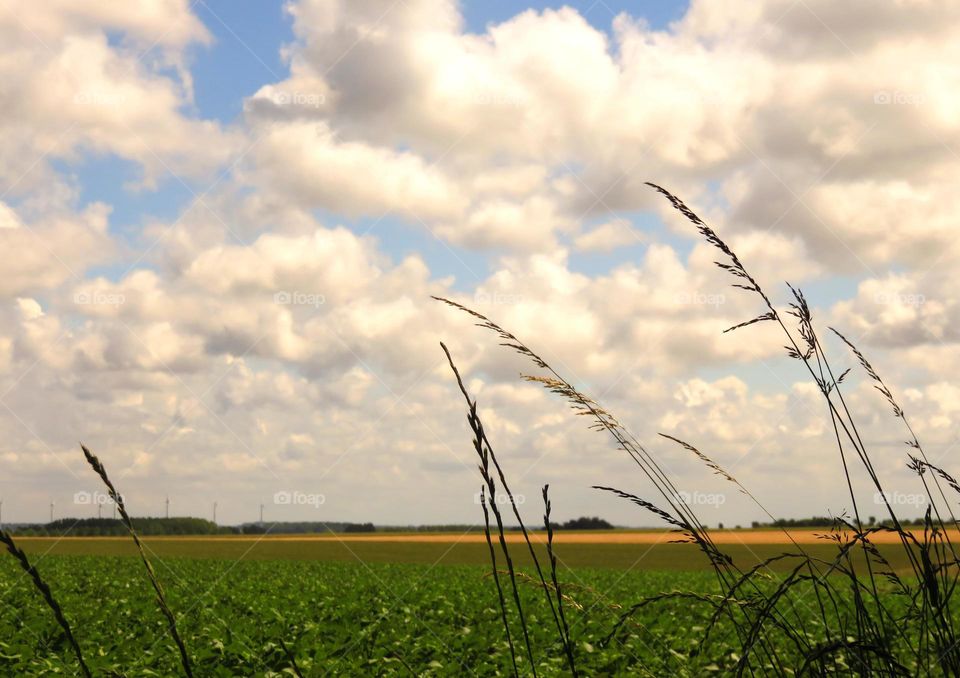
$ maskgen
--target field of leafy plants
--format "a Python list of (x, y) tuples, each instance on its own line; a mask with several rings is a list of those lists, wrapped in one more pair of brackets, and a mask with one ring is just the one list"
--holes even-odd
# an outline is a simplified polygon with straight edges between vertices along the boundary
[[(371, 564), (310, 561), (240, 561), (221, 559), (164, 559), (155, 565), (197, 676), (295, 675), (294, 661), (302, 675), (510, 675), (510, 660), (488, 567), (484, 566)], [(580, 568), (566, 572), (569, 618), (578, 664), (585, 675), (644, 674), (696, 675), (703, 669), (722, 670), (735, 664), (735, 638), (708, 646), (712, 656), (690, 658), (709, 622), (709, 608), (669, 599), (643, 609), (604, 648), (604, 640), (630, 603), (658, 593), (678, 590), (708, 593), (717, 590), (715, 578), (708, 572), (659, 572)], [(93, 675), (164, 676), (181, 674), (180, 662), (141, 565), (134, 557), (46, 556), (36, 564), (62, 606)], [(77, 675), (77, 662), (59, 626), (23, 571), (7, 556), (0, 563), (0, 675)], [(521, 588), (540, 675), (566, 674), (562, 651), (555, 641), (542, 593), (532, 584)]]

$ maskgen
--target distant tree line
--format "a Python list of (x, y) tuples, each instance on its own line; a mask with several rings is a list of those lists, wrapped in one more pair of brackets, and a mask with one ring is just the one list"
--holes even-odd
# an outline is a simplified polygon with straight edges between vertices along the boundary
[(231, 529), (241, 534), (304, 534), (345, 533), (360, 533), (373, 532), (377, 530), (373, 523), (327, 522), (312, 522), (280, 522), (246, 523)]
[(602, 530), (613, 529), (614, 527), (610, 522), (598, 517), (580, 517), (561, 523), (552, 525), (553, 529), (572, 530)]
[[(407, 526), (376, 526), (371, 522), (364, 523), (319, 521), (246, 523), (235, 526), (222, 526), (205, 519), (188, 517), (133, 517), (133, 522), (138, 533), (145, 536), (260, 534), (306, 534), (396, 532), (483, 532), (483, 526), (460, 524)], [(22, 536), (127, 536), (127, 529), (119, 519), (107, 518), (62, 518), (48, 523), (26, 524), (6, 524), (4, 529)], [(554, 530), (600, 530), (613, 529), (614, 525), (598, 517), (580, 517), (561, 523), (552, 523)], [(505, 526), (506, 531), (520, 530), (519, 526)], [(530, 529), (538, 529), (541, 525), (530, 525)]]
[[(4, 526), (10, 531), (25, 536), (124, 536), (128, 531), (120, 519), (104, 518), (87, 518), (81, 519), (64, 518), (43, 524), (11, 525)], [(207, 535), (236, 533), (236, 528), (218, 526), (213, 522), (200, 518), (180, 517), (174, 518), (134, 517), (133, 522), (138, 533), (146, 536), (165, 535)]]
[[(815, 527), (830, 528), (836, 524), (836, 518), (831, 517), (813, 516), (815, 517), (801, 518), (779, 519), (773, 522), (763, 522), (753, 521), (750, 527), (757, 528), (773, 527), (780, 528), (792, 528)], [(882, 526), (893, 527), (892, 520), (877, 520), (875, 516), (869, 516), (864, 523), (866, 527)], [(914, 519), (900, 519), (901, 525), (910, 526), (921, 526), (925, 523), (923, 517)], [(847, 516), (846, 520), (852, 524), (856, 522)]]
[[(237, 526), (222, 526), (201, 518), (183, 517), (160, 518), (156, 517), (132, 517), (134, 526), (138, 533), (145, 536), (260, 534), (266, 533), (277, 534), (373, 532), (377, 528), (371, 523), (323, 522), (249, 523)], [(105, 518), (86, 518), (82, 519), (62, 518), (49, 523), (39, 524), (6, 524), (5, 529), (23, 536), (127, 536), (127, 529), (119, 519)]]

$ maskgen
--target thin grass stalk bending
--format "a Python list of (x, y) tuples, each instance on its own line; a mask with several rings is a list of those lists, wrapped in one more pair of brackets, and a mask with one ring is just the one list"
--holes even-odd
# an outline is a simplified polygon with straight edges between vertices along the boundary
[(501, 613), (501, 617), (504, 627), (509, 648), (514, 676), (519, 676), (515, 650), (510, 629), (507, 613), (507, 607), (497, 565), (496, 551), (491, 538), (489, 512), (487, 506), (485, 494), (485, 488), (481, 485), (480, 499), (484, 517), (484, 532), (491, 562), (493, 578), (496, 586)]
[(287, 658), (291, 665), (291, 669), (298, 678), (304, 678), (302, 673), (296, 661), (295, 657), (282, 638), (279, 638), (279, 643)]
[[(533, 361), (536, 365), (549, 371), (554, 376), (549, 378), (525, 377), (531, 381), (538, 381), (550, 390), (565, 396), (574, 403), (574, 407), (594, 418), (597, 429), (607, 431), (635, 462), (679, 516), (679, 521), (709, 559), (721, 587), (726, 589), (741, 571), (733, 565), (732, 560), (717, 548), (705, 527), (701, 524), (696, 515), (686, 503), (679, 500), (679, 491), (662, 470), (652, 456), (629, 431), (622, 427), (613, 415), (599, 407), (593, 400), (581, 393), (554, 370), (546, 361), (513, 335), (485, 316), (456, 302), (440, 297), (432, 297), (479, 320), (479, 326), (493, 331), (504, 340), (503, 345), (516, 351)], [(473, 405), (445, 345), (441, 342), (456, 377), (459, 386), (468, 404)], [(761, 648), (773, 662), (777, 661), (776, 654), (764, 639), (760, 639)], [(546, 586), (536, 555), (527, 537), (528, 544), (542, 583)], [(511, 493), (507, 491), (512, 506), (526, 537), (526, 531)], [(502, 480), (506, 480), (495, 456), (490, 452)], [(482, 437), (489, 449), (489, 442), (483, 433)], [(739, 635), (741, 631), (739, 624), (734, 624)]]
[[(804, 336), (807, 346), (802, 350), (765, 292), (744, 266), (737, 256), (721, 238), (680, 199), (659, 185), (647, 182), (647, 184), (663, 195), (692, 223), (708, 242), (727, 256), (731, 263), (715, 262), (718, 266), (740, 280), (733, 286), (758, 294), (768, 310), (756, 318), (732, 327), (725, 331), (732, 331), (758, 322), (775, 321), (781, 328), (790, 343), (787, 347), (789, 357), (801, 360), (811, 376), (821, 389), (831, 411), (837, 415), (837, 420), (856, 451), (870, 478), (881, 495), (886, 509), (895, 525), (901, 533), (901, 542), (916, 575), (921, 576), (921, 568), (903, 535), (899, 519), (886, 497), (879, 479), (867, 454), (858, 430), (844, 403), (842, 404), (848, 417), (844, 418), (834, 404), (822, 381), (818, 378), (810, 360), (814, 350), (812, 337)], [(839, 388), (839, 384), (834, 380), (833, 387)]]
[(551, 503), (549, 497), (549, 485), (544, 485), (542, 489), (542, 495), (544, 503), (544, 522), (547, 535), (547, 549), (551, 578), (556, 595), (558, 612), (562, 627), (561, 633), (565, 652), (571, 672), (574, 677), (579, 675), (576, 667), (570, 633), (563, 608), (563, 597), (557, 574), (557, 558), (553, 548), (554, 532), (550, 519), (551, 515)]
[[(504, 472), (495, 454), (477, 413), (477, 402), (470, 398), (459, 372), (446, 345), (441, 341), (441, 347), (455, 376), (458, 386), (468, 405), (470, 412), (469, 423), (475, 434), (475, 448), (482, 461), (481, 472), (487, 476), (491, 497), (495, 496), (493, 480), (489, 475), (488, 461), (492, 461), (504, 491), (508, 498), (514, 515), (518, 522), (554, 620), (559, 636), (564, 637), (562, 626), (539, 561), (533, 546), (527, 529), (517, 506), (513, 493), (510, 489)], [(495, 514), (498, 518), (499, 526), (499, 510), (494, 507)], [(524, 627), (525, 638), (527, 632)]]
[(30, 563), (26, 554), (15, 542), (12, 536), (4, 530), (0, 529), (0, 541), (5, 545), (7, 550), (17, 561), (20, 566), (30, 578), (34, 586), (38, 590), (55, 617), (58, 624), (63, 631), (77, 659), (81, 672), (85, 678), (90, 678), (91, 674), (85, 662), (79, 645), (73, 634), (70, 626), (58, 602), (53, 595), (49, 586), (42, 578), (34, 565)]
[(81, 448), (86, 459), (96, 474), (101, 478), (108, 490), (109, 495), (115, 504), (123, 522), (137, 547), (138, 551), (156, 595), (158, 606), (168, 622), (168, 629), (179, 651), (181, 663), (185, 673), (190, 678), (194, 677), (188, 653), (185, 645), (178, 632), (175, 618), (167, 603), (163, 590), (125, 506), (122, 495), (118, 492), (109, 478), (104, 466), (97, 456), (92, 453), (88, 448), (81, 444)]
[(495, 500), (496, 494), (496, 483), (489, 469), (489, 461), (494, 457), (485, 435), (482, 422), (479, 417), (476, 402), (470, 398), (457, 368), (447, 347), (441, 341), (441, 347), (448, 358), (448, 362), (468, 405), (468, 423), (474, 435), (474, 448), (480, 460), (479, 471), (489, 491), (487, 503), (493, 513), (497, 524), (499, 543), (507, 565), (514, 601), (517, 608), (529, 661), (533, 675), (537, 675), (536, 666), (529, 637), (529, 632), (518, 589), (514, 564), (506, 541), (502, 516)]

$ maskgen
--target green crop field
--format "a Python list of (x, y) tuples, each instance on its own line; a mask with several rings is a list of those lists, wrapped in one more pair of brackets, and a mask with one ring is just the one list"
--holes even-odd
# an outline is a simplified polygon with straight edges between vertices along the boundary
[[(495, 590), (483, 544), (348, 543), (266, 540), (255, 542), (228, 539), (198, 540), (147, 540), (147, 547), (199, 676), (294, 675), (283, 641), (304, 675), (510, 675), (510, 660)], [(714, 573), (699, 570), (703, 557), (689, 546), (580, 545), (561, 548), (561, 558), (576, 562), (573, 568), (560, 568), (578, 665), (584, 675), (692, 675), (734, 667), (738, 644), (735, 629), (721, 624), (703, 656), (692, 656), (709, 623), (711, 609), (684, 599), (664, 601), (641, 609), (606, 648), (601, 643), (626, 608), (645, 597), (673, 591), (713, 594), (719, 591)], [(127, 541), (86, 539), (22, 540), (64, 610), (94, 675), (165, 676), (180, 674), (180, 664), (142, 566)], [(3, 557), (0, 568), (0, 675), (76, 674), (76, 661), (49, 609), (13, 558)], [(521, 593), (540, 674), (564, 675), (566, 666), (541, 591), (521, 576)], [(813, 600), (796, 612), (816, 617)], [(517, 562), (528, 567), (517, 548)], [(63, 555), (85, 551), (101, 555)]]
[[(283, 639), (306, 675), (411, 674), (426, 675), (489, 675), (509, 673), (509, 658), (489, 569), (482, 566), (431, 565), (173, 558), (158, 562), (156, 567), (199, 676), (280, 675), (291, 665), (278, 642)], [(63, 606), (95, 675), (109, 670), (128, 675), (176, 675), (180, 670), (176, 651), (168, 637), (140, 563), (134, 558), (99, 556), (47, 556), (38, 565)], [(591, 674), (616, 673), (641, 663), (653, 673), (684, 671), (681, 655), (694, 647), (707, 621), (706, 613), (682, 604), (669, 604), (640, 615), (623, 638), (601, 653), (597, 648), (620, 614), (616, 605), (662, 591), (678, 589), (708, 591), (716, 582), (708, 573), (625, 572), (621, 570), (585, 568), (568, 574), (571, 596), (585, 607), (570, 614), (582, 670)], [(47, 607), (11, 559), (4, 559), (0, 572), (0, 675), (53, 673), (75, 674), (75, 661)], [(562, 655), (546, 622), (547, 610), (537, 590), (529, 586), (523, 588), (543, 674), (563, 674)], [(707, 664), (728, 665), (732, 660), (718, 652)]]

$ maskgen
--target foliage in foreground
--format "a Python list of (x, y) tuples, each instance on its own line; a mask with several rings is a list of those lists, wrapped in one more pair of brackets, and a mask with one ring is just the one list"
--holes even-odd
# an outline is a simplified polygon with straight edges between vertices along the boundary
[[(733, 286), (754, 296), (761, 304), (760, 314), (723, 331), (736, 331), (758, 323), (773, 323), (784, 333), (786, 352), (815, 383), (826, 407), (854, 515), (837, 517), (827, 538), (837, 545), (833, 558), (811, 555), (784, 530), (793, 549), (747, 570), (738, 565), (715, 541), (658, 459), (612, 414), (567, 381), (547, 361), (510, 332), (482, 314), (449, 299), (436, 299), (471, 316), (477, 325), (496, 334), (502, 345), (525, 357), (542, 372), (523, 377), (560, 396), (591, 422), (591, 428), (611, 436), (655, 489), (653, 500), (611, 487), (595, 487), (631, 502), (678, 532), (678, 540), (696, 545), (712, 565), (718, 587), (712, 597), (685, 590), (642, 599), (625, 612), (609, 636), (613, 640), (636, 611), (676, 600), (708, 610), (710, 619), (699, 644), (685, 656), (692, 661), (707, 655), (721, 628), (736, 635), (738, 657), (733, 673), (792, 675), (960, 675), (960, 645), (952, 603), (960, 573), (955, 544), (958, 524), (952, 509), (960, 485), (948, 472), (930, 463), (899, 402), (861, 351), (836, 328), (829, 331), (844, 344), (904, 426), (909, 451), (904, 460), (918, 477), (929, 506), (919, 529), (910, 530), (890, 502), (861, 431), (845, 399), (843, 383), (849, 371), (835, 370), (816, 330), (804, 293), (788, 284), (792, 299), (786, 311), (779, 310), (732, 249), (681, 200), (658, 185), (649, 184), (672, 204), (721, 255), (715, 265), (733, 277)], [(529, 638), (530, 621), (517, 594), (518, 583), (509, 548), (503, 538), (503, 517), (494, 498), (501, 492), (510, 497), (509, 512), (523, 525), (523, 521), (477, 409), (446, 346), (441, 344), (466, 405), (482, 482), (483, 507), (493, 574), (500, 602), (503, 630), (511, 650), (513, 674), (519, 675), (522, 667), (537, 676), (536, 654)], [(570, 672), (577, 676), (576, 639), (563, 622), (564, 597), (552, 570), (549, 578), (536, 562), (537, 581), (552, 612), (556, 632), (552, 652), (562, 647)], [(686, 450), (712, 472), (737, 487), (775, 524), (776, 520), (745, 486), (692, 444), (662, 432), (661, 436)], [(874, 542), (878, 532), (896, 534), (909, 565), (907, 573), (896, 571)], [(880, 524), (860, 513), (854, 483), (865, 482), (883, 503)], [(764, 585), (770, 563), (790, 563), (790, 570), (771, 587)], [(544, 486), (544, 502), (549, 515), (549, 497)], [(817, 615), (804, 614), (812, 605)]]
[[(291, 664), (279, 641), (289, 648), (304, 675), (492, 676), (508, 674), (510, 661), (488, 569), (482, 566), (361, 564), (306, 561), (243, 561), (167, 558), (156, 565), (171, 607), (182, 612), (177, 622), (198, 676), (291, 676)], [(630, 572), (614, 569), (579, 568), (562, 573), (565, 584), (581, 607), (568, 608), (568, 621), (576, 638), (578, 667), (584, 675), (699, 675), (702, 667), (726, 671), (736, 667), (736, 637), (714, 644), (709, 655), (692, 662), (688, 657), (710, 620), (706, 610), (690, 609), (685, 600), (669, 600), (637, 612), (607, 648), (602, 642), (625, 609), (616, 603), (681, 589), (707, 595), (716, 585), (710, 572)], [(46, 556), (36, 563), (43, 577), (52, 582), (94, 675), (173, 676), (183, 671), (136, 558), (99, 556)], [(75, 675), (77, 662), (48, 609), (10, 557), (0, 562), (0, 675)], [(520, 587), (521, 600), (530, 613), (532, 642), (538, 649), (553, 650), (549, 611), (538, 590), (526, 583)], [(558, 676), (568, 673), (561, 654), (545, 650), (536, 655), (539, 675)], [(521, 570), (534, 577), (531, 566)]]

